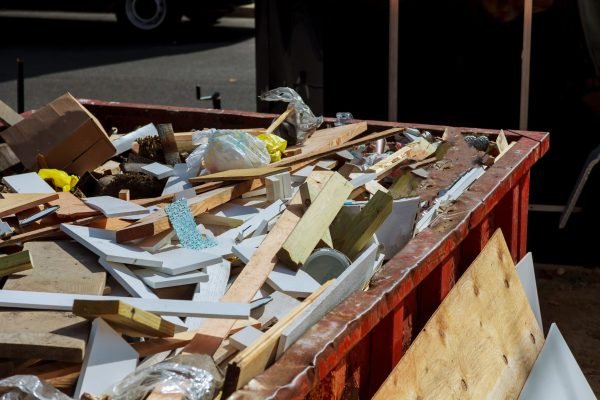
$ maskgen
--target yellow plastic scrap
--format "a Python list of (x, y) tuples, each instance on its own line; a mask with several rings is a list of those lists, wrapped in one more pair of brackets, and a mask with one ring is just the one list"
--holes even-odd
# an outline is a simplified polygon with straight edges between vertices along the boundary
[(256, 137), (265, 142), (267, 150), (271, 158), (271, 162), (281, 161), (282, 155), (287, 146), (287, 141), (276, 135), (272, 134), (261, 134)]
[(79, 180), (78, 176), (68, 174), (64, 171), (56, 169), (39, 169), (38, 174), (43, 180), (47, 180), (52, 181), (55, 188), (62, 189), (63, 192), (68, 192), (72, 190), (78, 182)]

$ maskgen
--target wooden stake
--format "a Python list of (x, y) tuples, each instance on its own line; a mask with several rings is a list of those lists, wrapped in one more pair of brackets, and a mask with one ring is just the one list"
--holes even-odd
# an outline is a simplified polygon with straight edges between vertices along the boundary
[(171, 124), (158, 124), (157, 127), (158, 134), (162, 144), (166, 163), (170, 165), (174, 165), (181, 162), (174, 133), (173, 128)]
[(33, 268), (30, 255), (29, 250), (25, 250), (14, 254), (8, 255), (4, 257), (0, 257), (0, 277), (7, 276), (12, 274), (18, 272), (24, 271)]

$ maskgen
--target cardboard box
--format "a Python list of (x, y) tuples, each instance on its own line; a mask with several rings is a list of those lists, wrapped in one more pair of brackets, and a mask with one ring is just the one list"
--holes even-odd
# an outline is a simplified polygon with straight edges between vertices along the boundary
[(75, 99), (71, 94), (67, 93), (38, 110), (31, 115), (0, 134), (27, 169), (37, 170), (37, 154), (43, 154), (48, 167), (68, 171), (66, 172), (80, 176), (87, 171), (92, 171), (108, 159), (115, 155), (116, 151), (104, 130), (96, 118)]

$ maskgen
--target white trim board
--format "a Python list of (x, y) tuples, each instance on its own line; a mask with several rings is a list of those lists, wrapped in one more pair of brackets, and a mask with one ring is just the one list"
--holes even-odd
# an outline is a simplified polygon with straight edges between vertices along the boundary
[(120, 300), (134, 307), (161, 315), (173, 315), (187, 317), (195, 317), (233, 319), (248, 319), (250, 308), (250, 304), (202, 302), (183, 300), (156, 299), (110, 296), (104, 296), (24, 291), (0, 290), (0, 307), (46, 310), (71, 311), (75, 299), (92, 301), (111, 300)]
[(88, 393), (97, 396), (108, 392), (114, 384), (120, 381), (129, 374), (135, 371), (139, 356), (137, 352), (115, 331), (101, 318), (96, 318), (93, 322), (81, 370), (74, 393), (74, 398), (79, 399), (83, 393)]
[(361, 288), (370, 277), (370, 274), (376, 261), (377, 252), (379, 244), (374, 240), (357, 258), (330, 286), (325, 289), (321, 295), (287, 326), (282, 333), (279, 342), (277, 352), (277, 359), (311, 327), (323, 317), (327, 313), (355, 291)]
[(254, 216), (239, 227), (231, 229), (221, 235), (217, 238), (231, 238), (237, 241), (243, 240), (251, 235), (261, 226), (263, 220), (269, 221), (273, 219), (285, 210), (286, 206), (283, 201), (277, 200)]
[(137, 204), (133, 203), (110, 196), (98, 196), (96, 197), (92, 197), (84, 198), (83, 200), (86, 205), (94, 209), (103, 213), (107, 217), (116, 217), (114, 218), (130, 216), (147, 216), (151, 211)]
[(322, 285), (304, 271), (300, 269), (295, 271), (281, 264), (277, 264), (267, 278), (266, 283), (274, 289), (293, 297), (298, 297), (302, 298), (307, 297), (319, 288)]
[(138, 269), (133, 272), (139, 277), (140, 277), (145, 284), (154, 289), (178, 286), (197, 283), (204, 281), (208, 281), (208, 275), (204, 272), (196, 271), (173, 276), (147, 269)]
[[(225, 260), (224, 259), (220, 265), (213, 265), (206, 267), (206, 272), (208, 275), (208, 281), (198, 283), (194, 292), (192, 301), (205, 302), (218, 302), (225, 293), (230, 273), (230, 262)], [(193, 330), (197, 329), (203, 323), (203, 318), (191, 317), (186, 319), (185, 324), (188, 329)]]
[(2, 177), (2, 182), (11, 189), (14, 193), (56, 193), (54, 189), (50, 186), (34, 172), (22, 174)]
[(162, 192), (162, 196), (177, 193), (191, 188), (194, 186), (188, 182), (189, 178), (196, 175), (192, 171), (188, 171), (186, 163), (181, 163), (179, 164), (175, 164), (173, 170), (173, 176), (169, 177)]
[(122, 136), (115, 140), (111, 142), (116, 149), (115, 156), (120, 154), (126, 151), (131, 150), (131, 146), (136, 140), (140, 138), (154, 136), (158, 136), (158, 132), (155, 126), (151, 123), (150, 123)]
[(229, 337), (229, 343), (237, 349), (239, 350), (243, 350), (251, 345), (262, 336), (263, 332), (256, 328), (252, 326), (247, 326)]
[(114, 241), (114, 232), (106, 230), (68, 224), (61, 224), (61, 230), (69, 236), (100, 257), (109, 261), (151, 267), (162, 267), (163, 261), (146, 251), (134, 246), (118, 244)]
[(527, 400), (545, 400), (549, 399), (556, 400), (596, 400), (596, 397), (568, 346), (554, 322), (551, 326), (543, 347), (528, 377), (518, 399)]
[(160, 180), (174, 175), (174, 171), (173, 168), (167, 166), (157, 162), (156, 162), (143, 166), (141, 169), (143, 172)]
[(239, 219), (246, 221), (251, 218), (258, 214), (261, 210), (257, 208), (248, 206), (241, 205), (233, 203), (226, 203), (213, 210), (213, 215)]
[(174, 247), (154, 253), (153, 256), (162, 262), (161, 266), (157, 268), (151, 267), (159, 272), (169, 275), (177, 275), (197, 270), (205, 267), (209, 265), (220, 263), (222, 259), (221, 255), (210, 252), (212, 248), (206, 249), (209, 251), (199, 250), (195, 250), (182, 247)]
[(542, 319), (535, 276), (532, 254), (529, 252), (520, 260), (516, 266), (517, 273), (519, 277), (527, 298), (534, 314), (541, 329), (543, 329)]

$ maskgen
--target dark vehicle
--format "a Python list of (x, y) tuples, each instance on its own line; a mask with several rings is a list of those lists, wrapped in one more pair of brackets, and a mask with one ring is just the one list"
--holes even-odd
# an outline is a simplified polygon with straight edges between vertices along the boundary
[(0, 3), (0, 9), (52, 11), (97, 12), (114, 12), (119, 22), (130, 29), (147, 33), (159, 31), (169, 28), (180, 22), (184, 15), (194, 22), (202, 24), (212, 24), (219, 18), (233, 11), (236, 6), (252, 3), (250, 0), (107, 0), (3, 0)]

